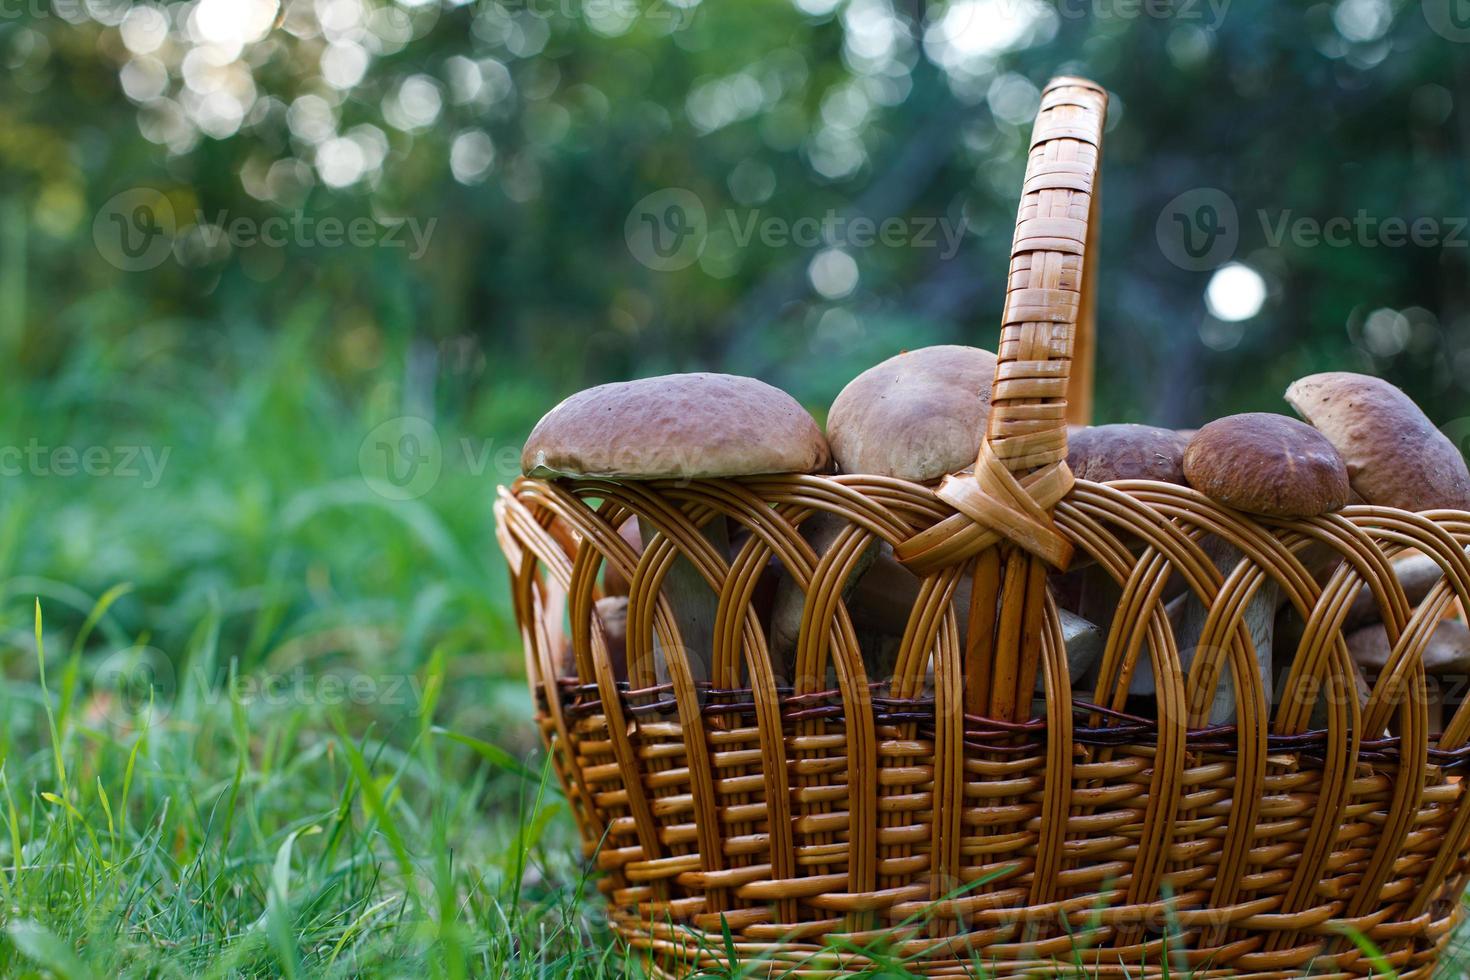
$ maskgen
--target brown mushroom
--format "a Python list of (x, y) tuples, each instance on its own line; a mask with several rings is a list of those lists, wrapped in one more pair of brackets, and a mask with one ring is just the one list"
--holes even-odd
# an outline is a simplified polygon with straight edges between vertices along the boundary
[(1353, 489), (1368, 503), (1415, 511), (1436, 508), (1470, 509), (1470, 471), (1456, 447), (1430, 421), (1404, 392), (1380, 378), (1344, 372), (1331, 372), (1302, 378), (1287, 388), (1286, 401), (1333, 444), (1347, 463)]
[[(892, 676), (899, 645), (919, 596), (922, 581), (896, 559), (887, 543), (879, 546), (867, 570), (844, 597), (854, 626), (863, 644), (870, 679), (883, 680)], [(1103, 635), (1098, 627), (1070, 611), (1058, 609), (1071, 677), (1075, 683), (1089, 672), (1101, 656)], [(957, 581), (951, 602), (961, 645), (967, 643), (973, 579), (966, 573)]]
[[(1249, 413), (1216, 420), (1201, 428), (1190, 440), (1184, 456), (1184, 473), (1190, 484), (1217, 502), (1242, 511), (1276, 517), (1310, 517), (1346, 506), (1349, 494), (1346, 467), (1337, 452), (1321, 433), (1294, 419), (1270, 413)], [(1275, 623), (1283, 595), (1275, 580), (1261, 582), (1241, 616), (1251, 642), (1267, 707), (1273, 703)], [(1184, 671), (1192, 669), (1209, 610), (1192, 592), (1171, 601), (1168, 610)], [(1236, 718), (1236, 693), (1226, 664), (1222, 666), (1209, 717), (1211, 724), (1226, 724)], [(1228, 577), (1244, 556), (1228, 541), (1209, 535), (1200, 545), (1220, 573)], [(1140, 670), (1134, 681), (1140, 681), (1148, 671)]]
[[(1276, 614), (1282, 600), (1279, 584), (1268, 578), (1257, 587), (1241, 616), (1253, 650), (1268, 712), (1273, 702), (1273, 649)], [(1166, 606), (1184, 674), (1188, 676), (1196, 657), (1210, 609), (1191, 591), (1172, 599)], [(1228, 657), (1222, 663), (1209, 717), (1209, 724), (1226, 724), (1235, 720), (1237, 707), (1236, 688), (1231, 676)], [(1243, 553), (1227, 542), (1211, 534), (1201, 542), (1201, 548), (1223, 576), (1228, 578), (1243, 557)], [(1144, 657), (1134, 675), (1130, 694), (1154, 694), (1151, 663)]]
[(711, 478), (794, 472), (805, 473), (826, 471), (830, 462), (830, 449), (813, 419), (790, 395), (755, 379), (698, 372), (603, 385), (577, 393), (554, 407), (534, 428), (522, 453), (524, 473), (538, 477), (609, 477), (635, 480)]
[[(1470, 671), (1470, 628), (1458, 620), (1443, 620), (1435, 626), (1422, 655), (1424, 667), (1429, 681), (1430, 730), (1435, 733), (1443, 730), (1443, 711), (1446, 693), (1461, 697), (1463, 683)], [(1381, 623), (1360, 628), (1347, 635), (1346, 642), (1354, 662), (1370, 676), (1376, 676), (1387, 664), (1392, 652), (1385, 627)]]
[(1096, 482), (1142, 479), (1184, 484), (1183, 457), (1188, 440), (1183, 434), (1167, 429), (1135, 424), (1110, 424), (1097, 426), (1078, 426), (1069, 430), (1067, 464), (1076, 478)]
[[(1291, 604), (1284, 602), (1278, 608), (1274, 626), (1273, 662), (1276, 681), (1282, 686), (1279, 708), (1285, 706), (1286, 684), (1295, 666), (1305, 634), (1306, 623), (1298, 610)], [(1313, 698), (1308, 728), (1320, 730), (1329, 726), (1330, 701), (1337, 695), (1322, 684), (1299, 684), (1295, 693), (1296, 698)], [(1351, 681), (1360, 708), (1366, 705), (1370, 689), (1360, 666), (1349, 657), (1352, 674)]]
[[(1073, 426), (1068, 431), (1068, 466), (1076, 477), (1100, 483), (1128, 480), (1153, 480), (1183, 485), (1182, 459), (1188, 439), (1178, 432), (1153, 426), (1130, 424), (1110, 424), (1097, 426)], [(1108, 572), (1095, 562), (1078, 555), (1068, 572), (1050, 575), (1051, 585), (1062, 608), (1083, 618), (1105, 635), (1121, 598), (1121, 588)], [(1165, 599), (1175, 594), (1184, 586), (1178, 576), (1166, 588)], [(1133, 537), (1128, 544), (1136, 554), (1143, 549), (1142, 542)]]
[(1214, 500), (1238, 510), (1274, 517), (1293, 518), (1316, 516), (1345, 506), (1349, 498), (1348, 471), (1340, 454), (1323, 434), (1299, 421), (1271, 413), (1248, 413), (1215, 420), (1202, 428), (1190, 441), (1184, 456), (1184, 474), (1191, 485)]
[[(539, 477), (614, 478), (625, 480), (694, 479), (828, 470), (831, 450), (813, 419), (791, 396), (756, 379), (703, 373), (666, 376), (604, 385), (575, 394), (551, 410), (534, 428), (523, 452), (522, 464), (526, 474)], [(673, 561), (660, 588), (668, 603), (696, 681), (709, 679), (717, 596), (707, 581), (682, 554)], [(716, 516), (706, 523), (702, 533), (723, 560), (729, 557), (729, 531), (724, 517)], [(658, 532), (651, 522), (639, 521), (641, 544), (646, 548)], [(666, 657), (657, 657), (656, 664), (663, 667)]]
[[(1428, 673), (1470, 672), (1470, 628), (1458, 620), (1443, 620), (1436, 625), (1423, 653), (1424, 666)], [(1380, 623), (1355, 630), (1346, 637), (1348, 648), (1355, 661), (1369, 671), (1375, 673), (1382, 670), (1387, 664), (1391, 651), (1385, 627)]]
[[(1396, 559), (1392, 564), (1393, 572), (1411, 608), (1417, 606), (1443, 577), (1443, 569), (1433, 557), (1419, 553)], [(1365, 582), (1355, 597), (1342, 627), (1348, 630), (1375, 622), (1381, 622), (1382, 612), (1369, 586)]]
[(943, 344), (901, 353), (871, 368), (850, 382), (832, 403), (828, 418), (828, 434), (839, 471), (893, 477), (918, 482), (930, 482), (974, 464), (988, 422), (990, 393), (996, 366), (996, 356), (982, 349)]

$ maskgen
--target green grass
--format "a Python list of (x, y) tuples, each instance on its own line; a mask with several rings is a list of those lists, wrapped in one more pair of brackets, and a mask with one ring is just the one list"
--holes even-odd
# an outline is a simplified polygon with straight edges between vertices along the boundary
[[(123, 711), (125, 698), (87, 691), (75, 658), (51, 651), (44, 676), (39, 658), (31, 677), (8, 683), (3, 710), (9, 720), (3, 787), (8, 856), (0, 885), (11, 913), (0, 963), (6, 974), (40, 966), (59, 976), (394, 975), (423, 971), (435, 976), (542, 975), (600, 971), (609, 956), (581, 897), (587, 882), (574, 862), (557, 795), (538, 771), (520, 772), (511, 757), (476, 753), (431, 724), (449, 679), (446, 657), (434, 657), (417, 675), (422, 691), (395, 711), (250, 703), (239, 683), (214, 692), (186, 679), (170, 705), (143, 703)], [(220, 656), (218, 620), (205, 622), (183, 655), (194, 664), (211, 665)]]
[[(57, 457), (0, 481), (0, 922), (0, 974), (67, 977), (361, 976), (630, 976), (639, 972), (612, 944), (560, 794), (535, 741), (491, 514), (494, 484), (513, 475), (515, 443), (548, 399), (501, 368), (494, 380), (424, 387), (412, 349), (388, 350), (371, 365), (345, 372), (308, 326), (287, 323), (271, 339), (245, 330), (222, 336), (177, 323), (135, 332), (127, 342), (80, 341), (47, 378), (0, 389), (0, 428), (15, 446), (153, 450), (159, 477), (58, 474)], [(410, 500), (384, 496), (364, 477), (363, 444), (382, 422), (403, 414), (433, 418), (441, 472)], [(871, 949), (872, 975), (905, 976), (904, 963)], [(760, 975), (761, 963), (709, 975)]]
[[(0, 815), (0, 973), (67, 976), (621, 975), (626, 971), (606, 939), (563, 802), (536, 746), (490, 513), (497, 473), (479, 471), (456, 441), (525, 428), (506, 387), (477, 396), (406, 391), (391, 367), (333, 378), (309, 330), (289, 327), (272, 340), (247, 332), (201, 344), (182, 323), (117, 344), (87, 343), (45, 383), (11, 384), (0, 395), (0, 428), (9, 444), (49, 451), (0, 481)], [(419, 499), (384, 499), (363, 479), (358, 450), (375, 424), (399, 414), (448, 415), (462, 427), (438, 426), (445, 450), (439, 481)], [(58, 447), (109, 449), (117, 470), (125, 447), (148, 447), (167, 464), (151, 486), (147, 474), (70, 475)]]

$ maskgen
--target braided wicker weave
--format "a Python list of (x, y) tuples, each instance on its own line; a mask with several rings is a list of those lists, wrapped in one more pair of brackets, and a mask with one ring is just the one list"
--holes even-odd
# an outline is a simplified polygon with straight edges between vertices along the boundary
[[(1074, 481), (1066, 465), (1066, 424), (1088, 413), (1092, 314), (1087, 269), (1105, 96), (1093, 83), (1061, 78), (1047, 87), (1036, 124), (1013, 248), (989, 428), (974, 472), (933, 488), (882, 477), (793, 475), (698, 481), (523, 480), (501, 491), (496, 510), (541, 726), (621, 937), (664, 976), (725, 964), (730, 953), (803, 976), (870, 968), (876, 941), (920, 976), (1037, 975), (1165, 976), (1183, 964), (1202, 977), (1373, 976), (1373, 967), (1343, 929), (1367, 935), (1403, 977), (1428, 977), (1460, 914), (1470, 807), (1463, 804), (1470, 711), (1458, 710), (1435, 741), (1429, 734), (1422, 653), (1438, 620), (1470, 604), (1470, 514), (1354, 506), (1307, 521), (1251, 518), (1171, 483)], [(891, 677), (869, 677), (841, 589), (875, 538), (922, 579)], [(1048, 570), (1091, 560), (1122, 588), (1093, 691), (1073, 693)], [(1273, 715), (1242, 618), (1254, 593), (1273, 580), (1306, 627)], [(719, 596), (713, 648), (695, 671), (659, 585), (682, 555)], [(778, 674), (755, 605), (757, 581), (774, 560), (807, 594), (794, 665)], [(1341, 625), (1363, 582), (1378, 602), (1394, 653), (1364, 703), (1358, 697)], [(627, 680), (617, 677), (594, 605), (604, 565), (628, 579)], [(1209, 609), (1198, 653), (1186, 674), (1161, 598), (1173, 578)], [(1415, 610), (1388, 564), (1407, 548), (1434, 557), (1446, 574)], [(1153, 718), (1127, 714), (1129, 681), (1143, 657), (1158, 680)], [(799, 528), (823, 513), (845, 522), (835, 544), (819, 556)], [(1209, 710), (1218, 684), (1234, 686), (1238, 724), (1210, 727)], [(658, 532), (640, 556), (616, 530), (631, 514)], [(1200, 546), (1212, 534), (1244, 555), (1223, 575)], [(717, 515), (737, 534), (730, 559), (700, 532)], [(1307, 548), (1343, 558), (1322, 585), (1301, 561)], [(952, 599), (961, 575), (973, 575), (972, 607), (956, 611)]]

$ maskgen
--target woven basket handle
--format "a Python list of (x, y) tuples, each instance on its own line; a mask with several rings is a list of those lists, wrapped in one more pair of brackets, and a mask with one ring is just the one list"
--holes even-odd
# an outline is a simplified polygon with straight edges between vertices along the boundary
[(1095, 239), (1098, 166), (1107, 99), (1104, 89), (1087, 80), (1063, 77), (1047, 84), (1036, 120), (1012, 249), (1005, 307), (989, 419), (972, 475), (951, 474), (935, 493), (957, 513), (901, 542), (894, 554), (914, 573), (922, 576), (974, 556), (1005, 539), (1054, 568), (1067, 567), (1073, 546), (1053, 526), (1051, 510), (1072, 487), (1072, 475), (1066, 466), (1068, 421), (1086, 422), (1090, 413)]
[(1082, 78), (1060, 77), (1047, 84), (1033, 130), (1028, 164), (1012, 247), (1006, 300), (988, 427), (976, 469), (998, 462), (1018, 480), (1066, 460), (1066, 424), (1087, 422), (1091, 412), (1098, 171), (1107, 99), (1105, 89)]

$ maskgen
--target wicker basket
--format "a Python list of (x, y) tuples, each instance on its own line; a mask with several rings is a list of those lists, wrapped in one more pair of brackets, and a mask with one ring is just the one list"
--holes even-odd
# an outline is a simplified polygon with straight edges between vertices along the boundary
[[(1470, 711), (1457, 710), (1437, 740), (1429, 735), (1422, 653), (1438, 620), (1470, 605), (1470, 513), (1354, 506), (1310, 520), (1254, 519), (1171, 483), (1074, 481), (1065, 463), (1066, 427), (1089, 412), (1096, 179), (1106, 94), (1090, 82), (1061, 78), (1047, 87), (1036, 122), (1014, 242), (989, 429), (974, 472), (933, 487), (859, 474), (684, 481), (521, 481), (501, 491), (496, 510), (540, 724), (621, 938), (663, 976), (764, 959), (771, 972), (818, 976), (879, 967), (877, 949), (921, 976), (1036, 975), (1169, 976), (1370, 976), (1378, 971), (1347, 933), (1366, 935), (1402, 977), (1429, 977), (1460, 916), (1470, 807), (1462, 806)], [(873, 539), (882, 539), (922, 582), (891, 676), (869, 677), (841, 588)], [(1086, 558), (1122, 588), (1094, 691), (1072, 691), (1048, 571)], [(1272, 714), (1241, 617), (1255, 591), (1272, 580), (1303, 621), (1303, 637)], [(660, 585), (679, 554), (696, 568), (720, 599), (707, 679), (696, 680)], [(792, 677), (776, 676), (752, 596), (774, 561), (807, 593)], [(1378, 602), (1395, 652), (1364, 702), (1357, 693), (1341, 623), (1364, 582)], [(630, 581), (626, 682), (616, 677), (594, 607), (604, 564)], [(1170, 579), (1189, 588), (1210, 611), (1199, 653), (1186, 673), (1160, 597)], [(1446, 574), (1415, 610), (1388, 564), (1407, 548), (1434, 557)], [(1153, 718), (1126, 713), (1129, 678), (1145, 657), (1158, 681)], [(818, 513), (846, 522), (837, 542), (820, 557), (798, 529)], [(1208, 725), (1212, 697), (1219, 683), (1234, 685), (1238, 725)], [(700, 531), (717, 514), (741, 534), (729, 560)], [(630, 514), (659, 532), (640, 557), (616, 531)], [(1303, 552), (1327, 548), (1344, 559), (1321, 585), (1302, 562)], [(962, 574), (974, 576), (966, 646), (951, 599)], [(1245, 557), (1222, 575), (1200, 545), (1213, 534)]]

